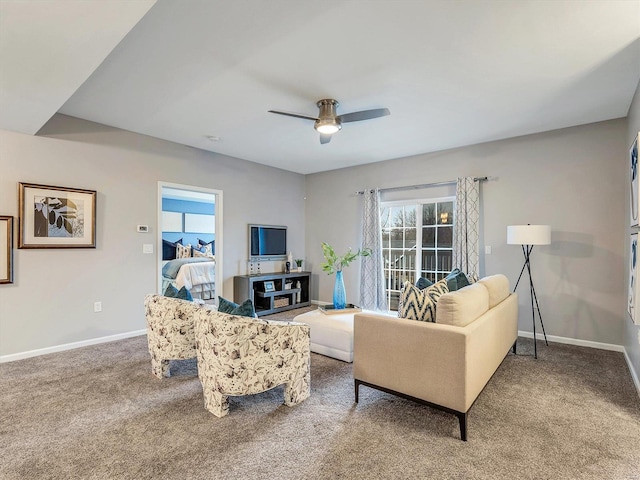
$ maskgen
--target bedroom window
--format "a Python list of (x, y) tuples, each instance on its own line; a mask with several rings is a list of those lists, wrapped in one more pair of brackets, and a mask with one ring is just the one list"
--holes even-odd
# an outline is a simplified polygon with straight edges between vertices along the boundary
[(388, 310), (397, 310), (400, 291), (404, 282), (409, 281), (413, 283), (421, 276), (434, 282), (446, 276), (452, 269), (453, 237), (455, 205), (454, 196), (440, 199), (383, 203), (381, 213), (382, 245)]

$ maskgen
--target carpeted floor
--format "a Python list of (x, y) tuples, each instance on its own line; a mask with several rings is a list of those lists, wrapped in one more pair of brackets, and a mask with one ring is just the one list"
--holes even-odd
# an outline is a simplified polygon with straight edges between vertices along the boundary
[(231, 398), (230, 415), (219, 420), (205, 410), (195, 361), (172, 362), (172, 377), (161, 381), (151, 375), (145, 336), (0, 365), (0, 478), (7, 479), (445, 479), (640, 479), (640, 401), (621, 353), (556, 344), (538, 345), (539, 360), (531, 358), (532, 341), (519, 338), (517, 356), (509, 354), (469, 413), (469, 442), (460, 441), (456, 417), (362, 386), (359, 405), (354, 404), (351, 365), (312, 353), (311, 371), (312, 396), (297, 407), (284, 407), (282, 386), (259, 395)]

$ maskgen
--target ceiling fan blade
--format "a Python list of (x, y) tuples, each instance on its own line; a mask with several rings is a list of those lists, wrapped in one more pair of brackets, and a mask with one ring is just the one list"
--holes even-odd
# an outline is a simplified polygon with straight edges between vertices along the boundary
[(305, 119), (315, 121), (317, 120), (317, 118), (311, 116), (299, 114), (285, 112), (270, 110), (267, 112), (271, 113), (287, 116)]
[(359, 121), (372, 119), (385, 116), (390, 115), (390, 111), (386, 108), (380, 108), (378, 109), (367, 110), (349, 113), (335, 117), (343, 123)]
[(323, 144), (329, 143), (331, 139), (332, 135), (330, 134), (320, 134), (320, 143)]

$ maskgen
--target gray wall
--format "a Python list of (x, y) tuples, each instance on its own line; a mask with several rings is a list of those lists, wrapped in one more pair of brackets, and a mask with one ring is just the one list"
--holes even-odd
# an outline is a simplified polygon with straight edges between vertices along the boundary
[[(316, 298), (331, 302), (333, 278), (321, 272), (318, 266), (322, 259), (320, 243), (325, 240), (341, 251), (360, 246), (362, 199), (353, 193), (368, 187), (388, 187), (453, 180), (458, 176), (489, 176), (490, 180), (482, 184), (483, 245), (492, 245), (492, 254), (484, 257), (481, 274), (505, 273), (514, 285), (523, 263), (520, 247), (506, 244), (506, 227), (512, 224), (551, 224), (553, 244), (535, 248), (532, 259), (534, 279), (547, 334), (594, 342), (622, 345), (624, 327), (621, 318), (626, 299), (626, 275), (625, 248), (627, 240), (624, 213), (627, 200), (626, 177), (626, 119), (616, 120), (378, 163), (370, 165), (314, 174), (306, 176), (307, 260), (318, 275)], [(531, 309), (528, 290), (520, 286), (519, 330), (532, 331)], [(359, 297), (359, 267), (353, 265), (344, 271), (348, 302), (357, 302)]]
[[(295, 257), (304, 257), (304, 179), (301, 175), (152, 138), (57, 114), (36, 137), (0, 130), (0, 214), (18, 217), (17, 182), (25, 182), (97, 190), (97, 249), (14, 249), (14, 284), (0, 286), (0, 356), (12, 354), (144, 329), (143, 297), (157, 289), (157, 255), (142, 254), (142, 243), (157, 243), (157, 184), (162, 181), (222, 190), (224, 201), (224, 272), (223, 293), (232, 299), (233, 275), (247, 273), (247, 223), (263, 223), (289, 226), (289, 241)], [(151, 232), (147, 234), (136, 233), (136, 224), (149, 224)], [(103, 312), (93, 313), (93, 301), (103, 301)], [(263, 266), (264, 271), (282, 268), (279, 262)], [(16, 232), (14, 243), (17, 247), (17, 217)]]
[[(640, 327), (634, 324), (627, 313), (626, 304), (625, 302), (624, 315), (624, 343), (625, 349), (635, 372), (636, 382), (640, 377)], [(627, 117), (628, 121), (628, 126), (625, 146), (628, 150), (640, 130), (640, 83), (639, 83)], [(629, 211), (630, 205), (627, 200), (627, 206), (625, 219), (629, 219)], [(625, 265), (628, 265), (629, 255), (628, 241), (626, 250), (627, 258)], [(630, 181), (630, 173), (627, 167), (627, 186)], [(630, 229), (627, 226), (627, 232), (630, 233)], [(640, 389), (640, 385), (636, 386)]]

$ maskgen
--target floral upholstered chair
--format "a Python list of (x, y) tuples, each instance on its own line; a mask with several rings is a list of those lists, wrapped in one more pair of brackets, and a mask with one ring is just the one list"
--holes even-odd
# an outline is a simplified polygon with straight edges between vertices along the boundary
[(201, 305), (189, 301), (152, 294), (145, 297), (145, 313), (147, 326), (148, 346), (151, 357), (152, 372), (157, 378), (170, 377), (169, 360), (196, 358), (196, 354), (194, 330), (195, 315), (198, 311), (207, 309)]
[(229, 411), (228, 396), (239, 396), (259, 393), (284, 384), (284, 404), (291, 406), (300, 403), (310, 396), (310, 327), (302, 323), (271, 321), (232, 315), (202, 308), (196, 315), (195, 328), (196, 347), (198, 362), (198, 374), (203, 387), (205, 408), (218, 417), (224, 417)]

